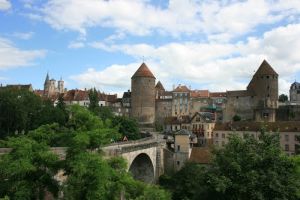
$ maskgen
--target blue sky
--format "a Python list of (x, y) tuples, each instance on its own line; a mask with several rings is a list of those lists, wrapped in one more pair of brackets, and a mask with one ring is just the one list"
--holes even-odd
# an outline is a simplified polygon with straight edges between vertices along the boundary
[(296, 80), (300, 80), (300, 57), (298, 52), (300, 48), (299, 36), (300, 32), (300, 0), (250, 0), (246, 1), (230, 0), (215, 1), (209, 0), (174, 0), (170, 1), (162, 0), (105, 0), (0, 0), (0, 83), (5, 84), (21, 84), (32, 83), (35, 89), (42, 89), (47, 70), (53, 79), (64, 78), (67, 89), (95, 87), (107, 93), (120, 93), (130, 88), (130, 78), (134, 72), (144, 60), (155, 75), (157, 79), (161, 81), (167, 89), (171, 90), (173, 85), (185, 84), (194, 89), (208, 89), (212, 91), (223, 91), (237, 89), (244, 89), (261, 62), (266, 59), (280, 75), (280, 93), (288, 93), (289, 85)]

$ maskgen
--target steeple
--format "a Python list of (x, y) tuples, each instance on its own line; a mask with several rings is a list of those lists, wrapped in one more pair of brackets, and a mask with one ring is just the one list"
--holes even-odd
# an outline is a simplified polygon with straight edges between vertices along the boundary
[(46, 85), (49, 81), (49, 73), (47, 71), (47, 73), (44, 85)]
[(154, 76), (145, 63), (143, 62), (141, 65), (132, 77), (132, 78), (139, 77), (148, 77), (155, 78)]
[(157, 90), (165, 90), (161, 82), (159, 80), (155, 87)]

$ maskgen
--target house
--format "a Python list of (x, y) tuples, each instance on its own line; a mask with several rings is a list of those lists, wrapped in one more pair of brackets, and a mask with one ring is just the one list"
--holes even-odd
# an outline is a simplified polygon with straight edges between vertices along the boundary
[(272, 133), (280, 132), (280, 145), (283, 151), (284, 151), (289, 155), (294, 155), (298, 147), (297, 145), (300, 145), (299, 141), (295, 137), (300, 136), (300, 122), (270, 122), (266, 123), (252, 122), (234, 122), (232, 123), (216, 124), (213, 133), (213, 142), (216, 147), (221, 147), (225, 145), (228, 141), (228, 139), (231, 134), (235, 134), (243, 137), (247, 134), (259, 140), (260, 131), (263, 125), (266, 129), (266, 130)]

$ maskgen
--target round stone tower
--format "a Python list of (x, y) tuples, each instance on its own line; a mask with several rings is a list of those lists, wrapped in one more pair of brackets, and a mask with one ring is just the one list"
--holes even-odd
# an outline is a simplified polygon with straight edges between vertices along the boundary
[(156, 79), (145, 63), (142, 63), (142, 64), (131, 78), (131, 117), (136, 118), (141, 125), (145, 125), (148, 124), (150, 125), (154, 123), (155, 119), (155, 79)]
[(256, 121), (271, 121), (269, 122), (275, 121), (275, 115), (278, 104), (277, 105), (278, 99), (278, 75), (275, 71), (266, 60), (264, 60), (254, 75), (252, 79), (247, 88), (248, 91), (254, 95), (255, 108), (255, 117)]

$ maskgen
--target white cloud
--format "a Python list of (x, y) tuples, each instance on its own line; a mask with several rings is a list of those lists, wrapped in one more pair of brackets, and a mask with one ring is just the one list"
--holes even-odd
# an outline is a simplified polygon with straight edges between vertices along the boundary
[(210, 39), (227, 40), (250, 32), (259, 25), (264, 24), (273, 24), (288, 17), (291, 19), (299, 17), (299, 1), (295, 0), (278, 0), (280, 1), (266, 0), (230, 1), (192, 1), (170, 0), (167, 8), (162, 8), (149, 3), (151, 1), (118, 0), (110, 1), (88, 0), (84, 1), (80, 0), (49, 0), (41, 10), (40, 16), (49, 24), (56, 29), (77, 31), (85, 35), (88, 27), (102, 27), (115, 28), (118, 33), (127, 33), (142, 36), (153, 33), (153, 32), (175, 36), (197, 34), (213, 34), (207, 37)]
[(5, 10), (9, 10), (11, 7), (11, 3), (7, 0), (0, 0), (0, 11), (3, 10), (4, 11)]
[(82, 48), (86, 45), (82, 42), (75, 41), (71, 42), (70, 43), (68, 46), (68, 48), (73, 49), (77, 49)]
[[(292, 24), (284, 27), (279, 27), (264, 33), (262, 37), (250, 37), (245, 41), (239, 41), (235, 43), (205, 42), (199, 43), (192, 42), (178, 43), (171, 43), (156, 47), (152, 45), (142, 43), (133, 45), (124, 44), (120, 45), (109, 45), (99, 42), (90, 43), (92, 47), (107, 51), (113, 52), (117, 51), (128, 55), (140, 61), (143, 56), (145, 56), (146, 62), (154, 73), (158, 80), (161, 80), (170, 90), (172, 84), (179, 84), (175, 81), (180, 79), (183, 83), (206, 87), (201, 89), (209, 89), (213, 91), (221, 91), (239, 89), (245, 89), (255, 72), (263, 60), (266, 59), (280, 75), (279, 84), (279, 89), (280, 93), (288, 93), (289, 87), (294, 79), (296, 73), (300, 72), (300, 58), (297, 51), (300, 47), (300, 42), (298, 38), (300, 34), (300, 24)], [(95, 68), (77, 76), (77, 81), (82, 84), (89, 84), (105, 88), (120, 89), (126, 90), (130, 85), (130, 78), (134, 72), (139, 66), (140, 62), (137, 62), (125, 65), (114, 65), (106, 67), (103, 71)]]
[(0, 70), (8, 69), (13, 68), (34, 65), (34, 60), (40, 58), (44, 57), (46, 52), (43, 50), (23, 50), (16, 47), (15, 46), (12, 42), (4, 38), (0, 38)]
[(16, 32), (12, 34), (14, 37), (24, 40), (28, 40), (32, 38), (34, 34), (34, 32)]

